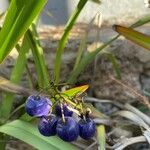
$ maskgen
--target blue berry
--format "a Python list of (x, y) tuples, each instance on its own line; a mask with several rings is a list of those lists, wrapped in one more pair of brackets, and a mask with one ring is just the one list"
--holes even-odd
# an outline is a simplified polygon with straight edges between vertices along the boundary
[(28, 97), (25, 104), (25, 111), (26, 111), (28, 115), (33, 116), (39, 117), (43, 116), (47, 116), (51, 107), (52, 103), (50, 100), (51, 99), (45, 98), (47, 97), (39, 96), (32, 95)]
[(40, 133), (45, 136), (52, 136), (56, 135), (56, 131), (57, 119), (55, 116), (50, 116), (50, 118), (46, 118), (46, 117), (41, 118), (40, 123), (39, 121), (38, 128)]
[(57, 127), (56, 128), (57, 134), (62, 140), (67, 141), (69, 142), (74, 141), (78, 138), (79, 132), (79, 127), (76, 121), (71, 117), (65, 117), (65, 122), (63, 122), (62, 118), (59, 119), (57, 123)]
[[(64, 116), (70, 116), (71, 117), (73, 113), (74, 112), (68, 109), (66, 104), (63, 104), (63, 108)], [(56, 113), (57, 116), (60, 117), (62, 116), (61, 107), (60, 105), (56, 105), (55, 109)]]
[(78, 125), (79, 123), (79, 133), (80, 137), (86, 140), (87, 140), (94, 136), (94, 135), (96, 131), (96, 126), (93, 120), (89, 118), (86, 118), (86, 120), (83, 119), (79, 120)]

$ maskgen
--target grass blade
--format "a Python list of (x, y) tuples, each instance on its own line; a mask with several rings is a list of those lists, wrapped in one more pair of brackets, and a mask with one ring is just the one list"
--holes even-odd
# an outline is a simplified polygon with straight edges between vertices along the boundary
[(71, 74), (69, 77), (68, 81), (66, 81), (70, 84), (76, 83), (75, 82), (78, 76), (85, 68), (89, 63), (93, 61), (96, 55), (105, 48), (111, 43), (119, 37), (117, 35), (116, 37), (110, 40), (106, 43), (99, 47), (94, 51), (90, 52), (86, 52), (88, 53), (81, 59), (80, 64)]
[(106, 148), (105, 149), (106, 145), (105, 147), (106, 139), (105, 130), (105, 126), (103, 125), (98, 125), (97, 128), (97, 134), (98, 144), (99, 142), (98, 150), (105, 150)]
[[(22, 45), (19, 51), (19, 55), (16, 61), (16, 63), (12, 71), (12, 73), (10, 79), (11, 82), (17, 84), (20, 82), (21, 78), (25, 68), (26, 60), (27, 62), (26, 56), (29, 50), (29, 46), (27, 41), (25, 37), (22, 44)], [(14, 94), (10, 93), (7, 93), (4, 97), (4, 99), (3, 99), (1, 107), (0, 112), (1, 117), (4, 118), (8, 117), (9, 114), (11, 110), (14, 98)]]
[(114, 25), (114, 30), (118, 32), (120, 34), (127, 38), (129, 40), (149, 50), (150, 50), (150, 36), (144, 34), (134, 30), (134, 29), (121, 26), (117, 25)]
[[(5, 138), (3, 134), (4, 133), (0, 133), (0, 140), (2, 140), (1, 144), (0, 145), (0, 150), (5, 150), (6, 145)], [(3, 140), (4, 140), (4, 141), (3, 142)]]
[(68, 150), (75, 150), (78, 148), (76, 148), (72, 145), (69, 143), (65, 142), (61, 140), (57, 137), (55, 136), (49, 137), (45, 137), (41, 135), (38, 131), (37, 127), (34, 126), (29, 123), (20, 120), (16, 120), (16, 121), (11, 122), (2, 126), (0, 126), (0, 132), (4, 133), (19, 139), (27, 143), (40, 150), (59, 150), (63, 148), (63, 149)]
[(102, 53), (106, 55), (107, 58), (108, 56), (108, 58), (112, 64), (114, 72), (115, 72), (116, 76), (116, 78), (121, 79), (121, 74), (119, 65), (115, 56), (115, 55), (110, 52), (106, 51), (105, 51)]
[(88, 0), (80, 0), (72, 15), (67, 24), (65, 28), (64, 32), (60, 41), (58, 45), (57, 52), (56, 51), (56, 56), (54, 64), (54, 73), (55, 83), (58, 84), (59, 80), (60, 71), (61, 63), (61, 59), (64, 49), (65, 46), (70, 32), (72, 28), (75, 23), (75, 22), (81, 11), (85, 5)]
[(129, 27), (135, 28), (143, 25), (150, 22), (150, 15), (148, 15), (144, 16), (144, 17), (140, 19), (136, 22)]
[(17, 44), (18, 41), (23, 35), (27, 30), (36, 16), (40, 13), (41, 10), (44, 6), (46, 2), (46, 0), (29, 0), (31, 1), (23, 0), (25, 1), (19, 0), (12, 0), (5, 19), (3, 26), (0, 32), (0, 52), (1, 50), (0, 57), (0, 63), (2, 62), (9, 53), (13, 47)]
[(82, 57), (84, 50), (86, 46), (87, 36), (87, 34), (85, 34), (85, 35), (81, 40), (80, 44), (77, 55), (75, 63), (73, 70), (75, 70), (78, 66)]
[(48, 72), (46, 66), (43, 53), (43, 50), (39, 43), (35, 37), (32, 31), (30, 30), (28, 30), (27, 33), (27, 39), (30, 45), (32, 51), (34, 62), (35, 60), (35, 65), (37, 73), (38, 79), (38, 83), (39, 87), (46, 88), (49, 86), (50, 79), (49, 78)]
[(87, 27), (87, 29), (86, 29), (84, 34), (82, 38), (81, 39), (78, 51), (75, 63), (73, 70), (75, 70), (78, 66), (82, 57), (83, 57), (84, 51), (85, 48), (86, 50), (86, 45), (88, 37), (88, 35), (90, 28), (91, 28), (95, 18), (95, 15), (91, 20)]

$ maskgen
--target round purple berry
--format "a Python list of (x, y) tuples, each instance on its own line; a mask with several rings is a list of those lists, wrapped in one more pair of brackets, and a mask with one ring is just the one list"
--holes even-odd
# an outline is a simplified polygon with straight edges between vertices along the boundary
[[(63, 108), (64, 116), (70, 116), (71, 117), (73, 113), (73, 111), (69, 110), (66, 104), (63, 104)], [(60, 117), (62, 116), (61, 106), (60, 105), (56, 105), (55, 110), (57, 116)]]
[(79, 125), (79, 134), (81, 138), (82, 136), (82, 138), (87, 140), (94, 136), (94, 135), (96, 131), (96, 126), (93, 120), (89, 118), (86, 118), (86, 120), (82, 119), (80, 119), (78, 123)]
[(56, 135), (56, 131), (57, 119), (55, 116), (50, 116), (50, 118), (46, 118), (46, 117), (41, 118), (41, 119), (38, 125), (38, 129), (41, 134), (45, 136), (52, 136)]
[(62, 118), (59, 119), (57, 123), (56, 131), (58, 136), (63, 140), (69, 142), (75, 141), (78, 137), (79, 135), (79, 127), (76, 121), (71, 117), (65, 117), (65, 122), (63, 122)]
[(25, 111), (26, 111), (28, 115), (33, 116), (39, 117), (43, 116), (47, 116), (51, 107), (52, 103), (53, 102), (49, 101), (51, 100), (43, 96), (38, 96), (32, 95), (28, 97), (25, 104)]

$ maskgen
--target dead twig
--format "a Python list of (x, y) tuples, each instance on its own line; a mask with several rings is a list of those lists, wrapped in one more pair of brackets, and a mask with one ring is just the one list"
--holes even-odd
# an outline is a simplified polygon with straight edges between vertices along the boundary
[(109, 126), (112, 126), (116, 123), (114, 122), (110, 119), (106, 119), (94, 118), (94, 122), (97, 124), (101, 124)]
[(28, 97), (30, 95), (34, 93), (39, 93), (36, 91), (32, 91), (28, 89), (18, 85), (12, 83), (8, 80), (0, 76), (0, 90), (7, 92), (16, 94), (21, 95)]
[(103, 103), (110, 103), (116, 106), (121, 109), (123, 109), (124, 105), (123, 107), (123, 104), (119, 103), (118, 102), (114, 100), (102, 99), (91, 97), (87, 97), (89, 96), (85, 97), (84, 101), (85, 99), (85, 102), (90, 102)]
[(111, 149), (118, 150), (122, 150), (126, 147), (133, 144), (141, 142), (147, 142), (146, 138), (143, 136), (137, 136), (139, 137), (125, 138), (121, 139), (121, 141), (120, 141), (111, 147)]
[(114, 114), (117, 115), (118, 115), (128, 119), (132, 121), (133, 121), (133, 123), (144, 128), (145, 129), (149, 130), (149, 126), (148, 125), (144, 120), (134, 113), (130, 111), (124, 110), (120, 111), (118, 111), (118, 112)]
[(144, 120), (150, 127), (150, 117), (140, 111), (134, 107), (129, 104), (125, 104), (125, 106), (124, 107), (128, 110), (134, 113)]

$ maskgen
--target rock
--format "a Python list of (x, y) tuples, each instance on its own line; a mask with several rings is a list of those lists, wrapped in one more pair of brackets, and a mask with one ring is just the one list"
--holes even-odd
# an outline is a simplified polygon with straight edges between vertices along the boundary
[(150, 51), (146, 50), (143, 48), (143, 50), (140, 49), (137, 53), (136, 56), (142, 63), (149, 63), (150, 61)]
[(114, 132), (112, 134), (117, 138), (121, 138), (119, 137), (126, 138), (124, 137), (129, 138), (133, 136), (132, 134), (134, 134), (128, 129), (129, 130), (121, 128), (120, 127), (116, 127), (112, 132)]

